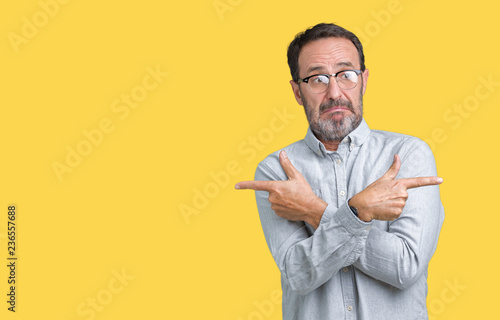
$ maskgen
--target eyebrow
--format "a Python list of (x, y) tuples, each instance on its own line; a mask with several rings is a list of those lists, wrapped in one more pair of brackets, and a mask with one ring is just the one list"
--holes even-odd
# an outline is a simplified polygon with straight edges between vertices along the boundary
[[(313, 66), (308, 69), (307, 72), (309, 74), (315, 71), (320, 71), (324, 70), (324, 66), (318, 65), (317, 66)], [(352, 63), (347, 61), (342, 61), (340, 62), (339, 62), (334, 66), (339, 67), (353, 67)]]

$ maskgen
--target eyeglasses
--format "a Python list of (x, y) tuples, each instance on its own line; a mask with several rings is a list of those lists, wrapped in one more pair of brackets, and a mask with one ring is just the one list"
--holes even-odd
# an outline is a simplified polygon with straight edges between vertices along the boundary
[(300, 84), (302, 82), (307, 83), (310, 91), (317, 94), (326, 92), (329, 86), (330, 80), (331, 77), (335, 77), (336, 81), (341, 89), (347, 90), (355, 88), (359, 80), (359, 76), (362, 72), (359, 70), (344, 70), (331, 75), (325, 74), (319, 74), (310, 76), (302, 79), (298, 79), (296, 82)]

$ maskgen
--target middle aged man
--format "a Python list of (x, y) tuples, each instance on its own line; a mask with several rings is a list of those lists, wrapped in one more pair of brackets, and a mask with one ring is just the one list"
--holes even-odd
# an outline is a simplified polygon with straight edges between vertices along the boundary
[(320, 24), (297, 35), (288, 48), (288, 61), (293, 79), (290, 83), (297, 102), (304, 107), (309, 124), (309, 129), (304, 139), (285, 147), (283, 151), (271, 154), (259, 164), (255, 176), (256, 181), (245, 181), (237, 184), (236, 189), (256, 189), (257, 204), (266, 240), (273, 257), (281, 272), (283, 295), (283, 319), (297, 319), (428, 319), (426, 304), (428, 264), (436, 248), (444, 216), (437, 184), (443, 181), (436, 176), (435, 162), (429, 147), (419, 139), (405, 135), (369, 129), (362, 116), (362, 98), (367, 87), (368, 71), (365, 67), (362, 45), (354, 34), (334, 24)]

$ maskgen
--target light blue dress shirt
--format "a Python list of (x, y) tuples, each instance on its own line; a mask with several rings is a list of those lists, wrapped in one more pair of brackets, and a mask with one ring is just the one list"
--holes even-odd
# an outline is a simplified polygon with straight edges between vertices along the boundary
[[(290, 221), (275, 215), (268, 200), (268, 192), (256, 191), (258, 209), (267, 244), (280, 271), (283, 294), (283, 320), (357, 319), (396, 320), (428, 319), (426, 304), (428, 264), (436, 248), (440, 231), (444, 218), (444, 212), (440, 199), (439, 186), (427, 186), (408, 190), (409, 196), (401, 216), (392, 222), (374, 220), (368, 223), (358, 219), (347, 206), (347, 201), (383, 175), (390, 167), (397, 153), (401, 158), (401, 167), (397, 178), (436, 176), (435, 160), (429, 147), (418, 138), (400, 134), (370, 129), (364, 121), (344, 139), (335, 152), (328, 151), (309, 129), (305, 138), (284, 148), (293, 165), (300, 171), (315, 193), (328, 204), (317, 229), (304, 222)], [(280, 164), (278, 151), (271, 154), (258, 165), (254, 180), (288, 180)]]

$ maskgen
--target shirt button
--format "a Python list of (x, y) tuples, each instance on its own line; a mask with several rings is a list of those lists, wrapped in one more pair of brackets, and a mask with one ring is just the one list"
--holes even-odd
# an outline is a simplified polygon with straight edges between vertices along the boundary
[(349, 147), (349, 151), (353, 151), (351, 150), (355, 147), (354, 146), (352, 143)]
[(345, 191), (340, 191), (340, 196), (345, 196)]
[(348, 311), (352, 311), (353, 308), (350, 304), (347, 308)]
[(336, 162), (339, 166), (342, 162), (341, 159), (337, 159)]
[(345, 266), (342, 270), (344, 271), (342, 272), (347, 272), (350, 270), (346, 267)]

